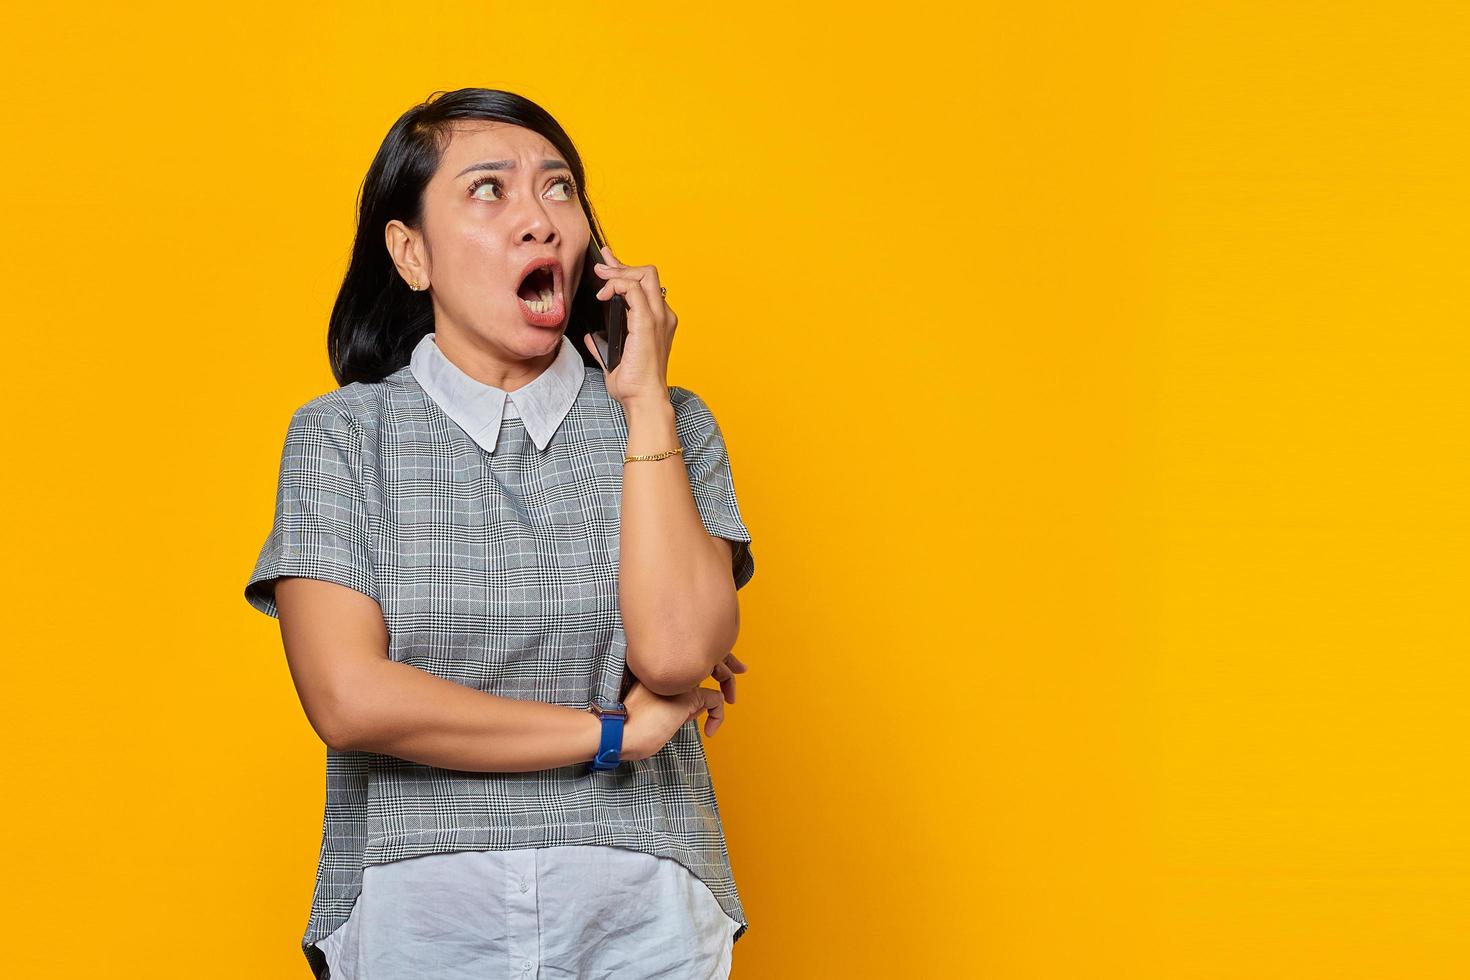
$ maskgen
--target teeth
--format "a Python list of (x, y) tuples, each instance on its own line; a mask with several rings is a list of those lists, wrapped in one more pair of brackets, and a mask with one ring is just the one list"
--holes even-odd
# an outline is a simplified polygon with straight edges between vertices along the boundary
[(534, 312), (543, 314), (551, 312), (554, 306), (554, 292), (549, 288), (543, 288), (540, 293), (540, 298), (536, 300), (525, 300), (526, 305)]

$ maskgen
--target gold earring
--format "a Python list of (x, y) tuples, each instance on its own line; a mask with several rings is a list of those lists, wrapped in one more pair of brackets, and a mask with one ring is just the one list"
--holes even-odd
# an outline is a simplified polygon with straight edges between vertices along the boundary
[(411, 290), (418, 291), (419, 287), (418, 281), (415, 279), (410, 282), (410, 286)]

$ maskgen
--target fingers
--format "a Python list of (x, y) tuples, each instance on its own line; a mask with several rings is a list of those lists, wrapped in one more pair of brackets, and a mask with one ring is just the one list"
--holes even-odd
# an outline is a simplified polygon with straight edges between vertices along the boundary
[(701, 687), (696, 690), (700, 695), (701, 707), (708, 712), (705, 724), (705, 736), (712, 736), (722, 723), (724, 719), (724, 699), (721, 692), (707, 688)]
[(711, 676), (719, 683), (727, 702), (733, 701), (733, 676), (726, 665), (722, 662), (715, 665), (711, 672)]
[(638, 280), (645, 289), (651, 302), (655, 302), (662, 299), (662, 288), (657, 269), (652, 265), (629, 266), (621, 262), (613, 253), (610, 247), (604, 246), (601, 251), (604, 257), (602, 265), (609, 267), (614, 273), (627, 274)]
[(652, 308), (648, 297), (636, 281), (625, 277), (616, 277), (609, 279), (594, 295), (600, 300), (609, 300), (615, 292), (623, 296), (633, 310), (649, 318), (647, 322), (652, 323)]
[(738, 673), (743, 673), (748, 670), (748, 666), (738, 659), (733, 652), (726, 656), (723, 661), (715, 666), (712, 672), (712, 677), (719, 682), (727, 702), (733, 704), (736, 699), (736, 683), (733, 674)]
[(609, 274), (613, 277), (630, 278), (637, 282), (651, 308), (655, 308), (664, 303), (661, 284), (656, 267), (652, 265), (628, 266), (618, 260), (609, 247), (604, 246), (602, 250), (604, 257), (604, 269), (597, 274)]
[(735, 679), (730, 669), (723, 663), (716, 665), (712, 672), (712, 676), (719, 683), (727, 703), (734, 703), (736, 692)]

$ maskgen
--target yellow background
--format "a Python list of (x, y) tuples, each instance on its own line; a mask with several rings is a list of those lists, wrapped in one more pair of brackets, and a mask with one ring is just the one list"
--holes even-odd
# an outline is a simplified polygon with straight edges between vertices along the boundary
[(735, 948), (735, 977), (1222, 978), (1460, 978), (1470, 973), (1470, 790), (1466, 789), (1467, 191), (1466, 8), (1455, 3), (1034, 3), (877, 6), (618, 4), (33, 5), (8, 11), (3, 50), (3, 252), (8, 409), (4, 858), (2, 973), (18, 977), (297, 977), (319, 841), (324, 753), (296, 701), (275, 625), (240, 596), (267, 529), (289, 411), (330, 387), (324, 327), (348, 255), (358, 183), (393, 119), (434, 90), (473, 85), (519, 90), (559, 117), (586, 156), (593, 198), (622, 261), (657, 264), (681, 322), (670, 379), (704, 394), (724, 426), (758, 569), (743, 597), (739, 699), (708, 748), (750, 932)]

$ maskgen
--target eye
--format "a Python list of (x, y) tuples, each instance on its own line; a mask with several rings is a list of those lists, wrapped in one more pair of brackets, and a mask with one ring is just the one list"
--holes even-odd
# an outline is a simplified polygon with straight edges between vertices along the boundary
[[(503, 187), (501, 180), (495, 176), (483, 176), (472, 181), (467, 191), (471, 197), (482, 200), (499, 200)], [(562, 197), (555, 199), (563, 201), (571, 200), (576, 193), (576, 183), (572, 177), (563, 175), (553, 179), (552, 186), (563, 183), (567, 189)], [(483, 196), (478, 194), (479, 187), (490, 185), (496, 189), (497, 195), (492, 198)]]
[(477, 192), (480, 187), (488, 184), (492, 185), (499, 191), (503, 186), (499, 178), (494, 176), (483, 176), (476, 179), (469, 185), (468, 192), (471, 197), (476, 197), (482, 200), (499, 200), (498, 196), (494, 198), (487, 198), (479, 196)]

